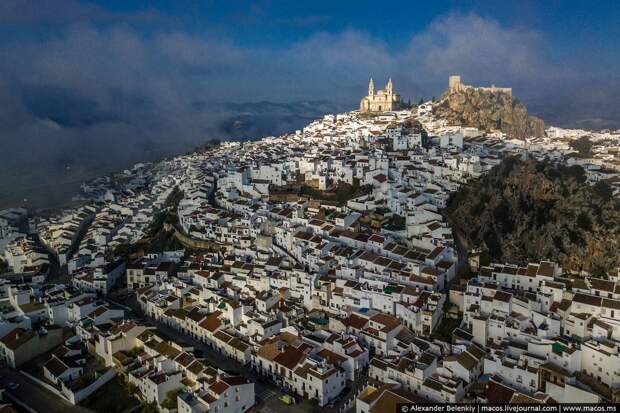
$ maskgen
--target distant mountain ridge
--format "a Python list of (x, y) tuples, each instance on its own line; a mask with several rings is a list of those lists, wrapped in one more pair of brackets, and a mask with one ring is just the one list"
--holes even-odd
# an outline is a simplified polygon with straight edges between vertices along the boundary
[(270, 135), (278, 136), (302, 128), (312, 121), (325, 115), (325, 114), (342, 112), (346, 108), (325, 100), (282, 102), (273, 102), (267, 101), (236, 103), (225, 103), (220, 110), (228, 115), (217, 126), (224, 137), (257, 139)]

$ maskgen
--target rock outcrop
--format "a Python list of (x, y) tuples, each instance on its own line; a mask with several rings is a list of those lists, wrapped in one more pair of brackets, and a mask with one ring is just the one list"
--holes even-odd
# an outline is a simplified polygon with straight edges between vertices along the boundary
[(435, 115), (446, 120), (452, 125), (475, 127), (485, 131), (500, 130), (512, 138), (523, 139), (530, 136), (540, 137), (544, 135), (545, 124), (543, 120), (532, 116), (528, 116), (526, 107), (515, 98), (508, 94), (499, 92), (491, 92), (473, 88), (467, 88), (463, 90), (448, 90), (440, 98), (433, 108)]
[(567, 167), (546, 162), (508, 158), (484, 176), (463, 186), (452, 195), (444, 212), (469, 249), (479, 248), (488, 250), (493, 261), (521, 264), (547, 259), (556, 261), (566, 270), (590, 272), (599, 276), (617, 272), (620, 265), (620, 204), (602, 182), (590, 187), (586, 182), (584, 170), (578, 166)]

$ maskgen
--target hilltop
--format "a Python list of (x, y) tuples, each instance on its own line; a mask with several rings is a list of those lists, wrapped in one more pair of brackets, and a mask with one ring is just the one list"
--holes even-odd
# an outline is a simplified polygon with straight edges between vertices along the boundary
[(528, 116), (526, 107), (517, 99), (510, 94), (501, 92), (494, 92), (480, 88), (468, 87), (459, 89), (448, 89), (433, 106), (434, 113), (437, 117), (445, 119), (450, 125), (474, 127), (485, 131), (500, 130), (512, 138), (524, 139), (530, 136), (540, 137), (544, 135), (545, 125), (543, 120), (532, 116)]
[(463, 186), (450, 197), (445, 213), (465, 240), (468, 248), (481, 247), (488, 250), (493, 261), (524, 264), (545, 259), (557, 261), (567, 270), (584, 270), (600, 275), (614, 270), (620, 266), (620, 204), (612, 196), (609, 188), (603, 181), (591, 186), (585, 183), (586, 177), (582, 168), (578, 166), (567, 167), (544, 161), (524, 160), (517, 158), (508, 158), (484, 176)]

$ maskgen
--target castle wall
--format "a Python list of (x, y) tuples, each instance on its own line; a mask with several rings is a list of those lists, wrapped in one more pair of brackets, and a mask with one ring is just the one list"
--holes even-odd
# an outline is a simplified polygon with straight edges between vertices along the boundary
[(497, 87), (493, 85), (489, 87), (477, 87), (469, 85), (466, 85), (461, 82), (461, 77), (457, 75), (453, 75), (449, 77), (449, 81), (448, 90), (451, 92), (459, 92), (471, 89), (475, 90), (488, 92), (493, 93), (505, 93), (512, 97), (512, 88)]

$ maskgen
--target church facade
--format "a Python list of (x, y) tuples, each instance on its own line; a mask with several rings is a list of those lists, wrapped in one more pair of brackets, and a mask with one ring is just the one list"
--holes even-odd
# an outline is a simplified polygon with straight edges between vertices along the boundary
[(362, 98), (360, 102), (360, 112), (380, 112), (398, 110), (401, 105), (401, 100), (399, 95), (394, 92), (391, 77), (388, 81), (384, 89), (375, 92), (373, 81), (371, 77), (368, 87), (368, 95)]

